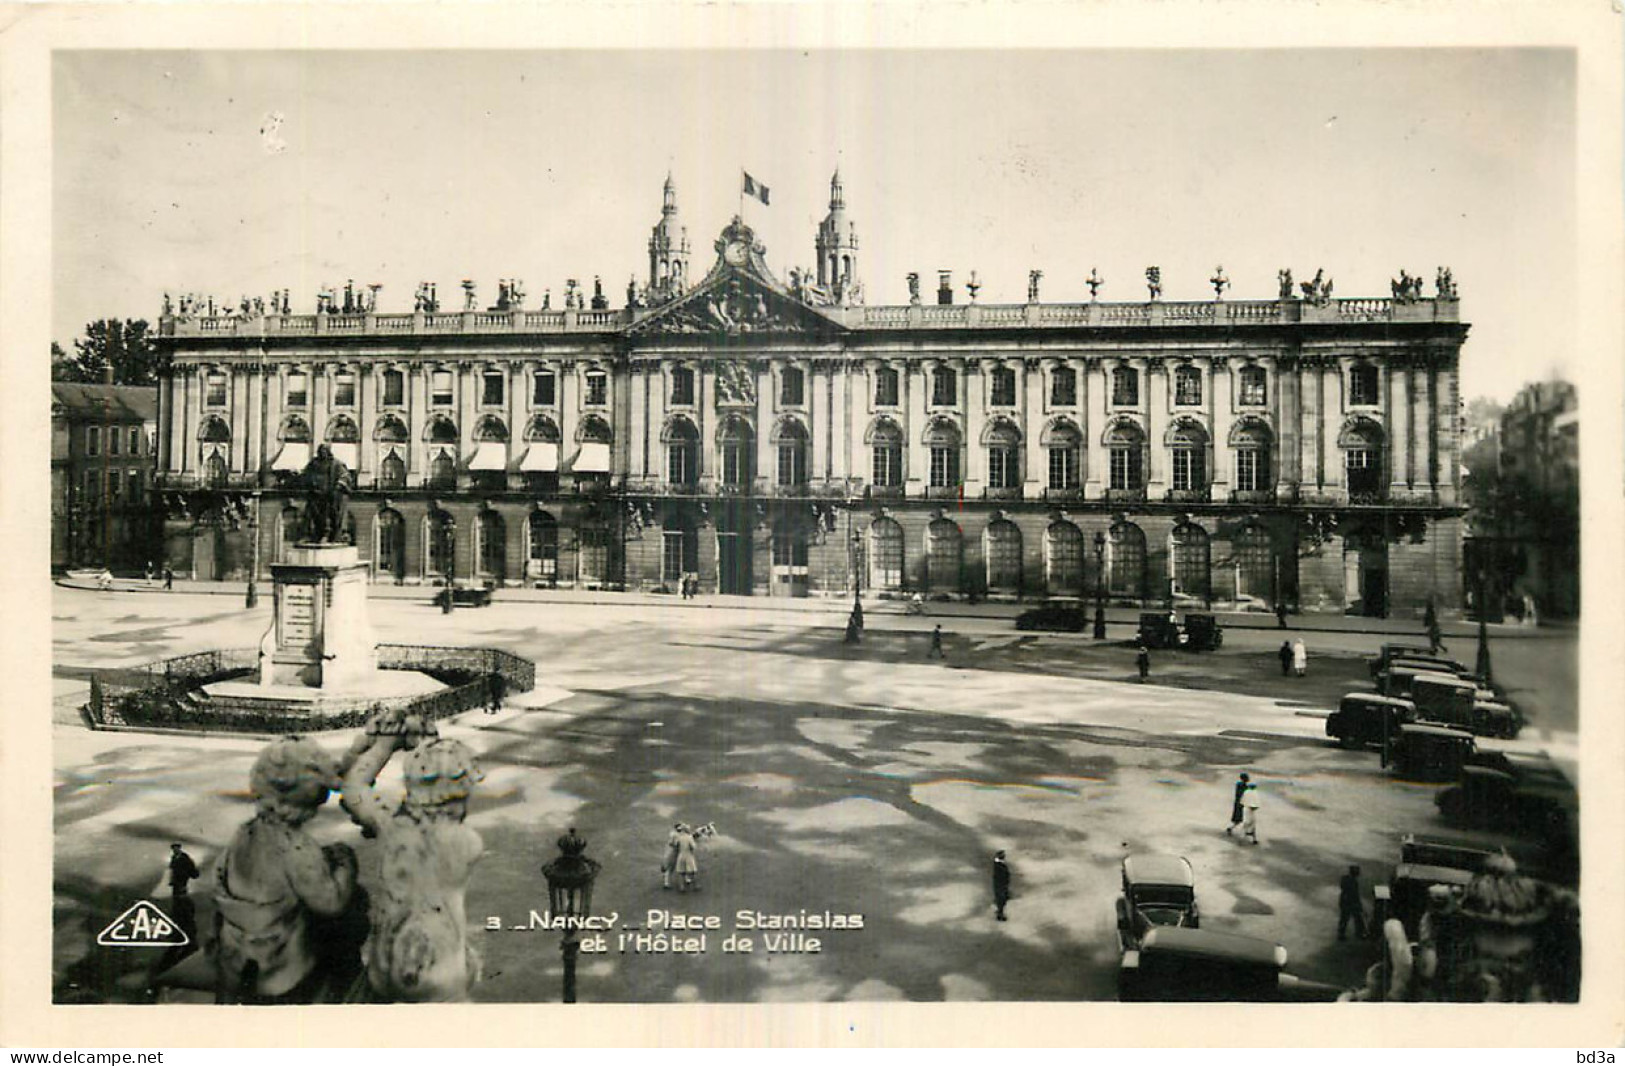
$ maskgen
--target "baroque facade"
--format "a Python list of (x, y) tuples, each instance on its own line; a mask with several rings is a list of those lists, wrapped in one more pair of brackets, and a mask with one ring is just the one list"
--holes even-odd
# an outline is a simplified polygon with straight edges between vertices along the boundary
[(148, 387), (52, 382), (52, 447), (51, 498), (53, 567), (92, 567), (140, 570), (156, 559), (158, 515), (151, 496), (157, 441), (157, 389)]
[(1153, 270), (1144, 302), (1097, 301), (1042, 302), (1035, 271), (1025, 304), (995, 305), (955, 301), (946, 271), (930, 303), (911, 274), (908, 305), (865, 304), (857, 238), (837, 176), (814, 245), (818, 268), (775, 276), (752, 229), (736, 217), (713, 244), (714, 261), (697, 281), (670, 178), (649, 244), (649, 277), (613, 309), (596, 282), (591, 302), (572, 280), (562, 308), (526, 309), (521, 285), (504, 281), (496, 304), (480, 309), (468, 281), (461, 310), (444, 310), (426, 284), (412, 313), (380, 314), (366, 297), (323, 293), (317, 314), (291, 314), (285, 296), (222, 315), (166, 306), (157, 341), (171, 359), (160, 393), (160, 483), (170, 510), (171, 558), (203, 578), (242, 574), (256, 543), (262, 573), (292, 534), (299, 498), (289, 481), (323, 442), (354, 471), (353, 535), (378, 580), (674, 590), (690, 574), (704, 593), (781, 596), (919, 591), (957, 596), (1110, 598), (1113, 602), (1388, 612), (1460, 604), (1458, 358), (1467, 330), (1447, 271), (1431, 299), (1408, 276), (1390, 298), (1334, 299), (1322, 277), (1295, 287), (1284, 270), (1273, 300), (1229, 300), (1220, 270), (1212, 301), (1164, 302)]

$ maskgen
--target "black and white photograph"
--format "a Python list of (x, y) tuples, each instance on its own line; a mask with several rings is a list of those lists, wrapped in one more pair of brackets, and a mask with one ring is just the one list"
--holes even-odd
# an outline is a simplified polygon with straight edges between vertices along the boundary
[[(1486, 1020), (1617, 991), (1617, 893), (1596, 893), (1592, 777), (1599, 765), (1618, 800), (1618, 737), (1582, 720), (1582, 610), (1616, 625), (1618, 589), (1582, 587), (1582, 428), (1620, 415), (1617, 336), (1585, 337), (1585, 62), (1574, 43), (1094, 44), (1074, 29), (1018, 48), (651, 40), (463, 45), (185, 41), (50, 49), (44, 63), (49, 254), (30, 291), (45, 343), (5, 350), (8, 412), (28, 411), (37, 547), (11, 568), (50, 679), (11, 712), (34, 719), (46, 852), (31, 856), (52, 1008), (268, 1007), (258, 1021), (329, 1005), (669, 1005), (1217, 1003), (1318, 1019), (1354, 1040), (1395, 1004), (1481, 1004)], [(1585, 667), (1617, 676), (1617, 645)]]

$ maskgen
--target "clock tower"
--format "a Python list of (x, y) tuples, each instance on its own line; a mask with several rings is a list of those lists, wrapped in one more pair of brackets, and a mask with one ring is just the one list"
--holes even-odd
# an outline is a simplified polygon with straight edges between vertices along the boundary
[(662, 219), (653, 229), (649, 244), (650, 263), (648, 289), (651, 302), (663, 302), (681, 295), (688, 287), (690, 245), (685, 227), (680, 225), (673, 178), (669, 171), (663, 187)]
[(858, 242), (854, 223), (847, 220), (839, 168), (832, 175), (829, 213), (820, 225), (815, 244), (817, 259), (817, 285), (830, 295), (836, 305), (862, 303), (862, 288), (857, 269)]

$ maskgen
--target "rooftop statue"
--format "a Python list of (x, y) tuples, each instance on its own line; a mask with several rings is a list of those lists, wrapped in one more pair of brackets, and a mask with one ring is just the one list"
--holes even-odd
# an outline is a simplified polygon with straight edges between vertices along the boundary
[(302, 536), (305, 541), (326, 544), (344, 543), (347, 497), (350, 491), (348, 471), (343, 462), (335, 458), (329, 445), (323, 443), (300, 475), (300, 483), (306, 495)]

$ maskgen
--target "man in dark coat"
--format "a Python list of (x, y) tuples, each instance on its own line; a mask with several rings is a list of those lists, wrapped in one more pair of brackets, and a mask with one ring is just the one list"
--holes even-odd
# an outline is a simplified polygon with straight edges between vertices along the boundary
[(1278, 653), (1278, 657), (1280, 661), (1282, 676), (1289, 676), (1293, 659), (1293, 650), (1290, 642), (1284, 641)]
[(173, 900), (188, 896), (188, 881), (199, 878), (199, 871), (191, 857), (184, 851), (181, 843), (172, 843), (169, 864), (169, 883)]
[(1005, 908), (1010, 898), (1010, 888), (1011, 872), (1005, 858), (1005, 852), (1001, 850), (995, 852), (992, 865), (992, 883), (994, 900), (996, 908), (996, 920), (1006, 921)]
[(1278, 622), (1278, 628), (1283, 629), (1287, 629), (1287, 621), (1288, 609), (1285, 601), (1278, 601), (1275, 610)]
[(1344, 940), (1347, 925), (1352, 920), (1357, 938), (1366, 939), (1367, 931), (1360, 886), (1360, 866), (1350, 865), (1347, 872), (1340, 881), (1339, 915), (1337, 936), (1340, 941)]
[(1148, 650), (1142, 642), (1137, 648), (1136, 660), (1139, 678), (1142, 681), (1148, 679), (1150, 668), (1150, 658)]
[(1234, 786), (1234, 793), (1230, 824), (1225, 831), (1228, 835), (1242, 822), (1244, 814), (1242, 799), (1248, 787), (1250, 779), (1248, 773), (1242, 772)]
[(931, 636), (930, 648), (928, 652), (928, 658), (945, 658), (942, 643), (942, 639), (941, 624), (935, 626)]

